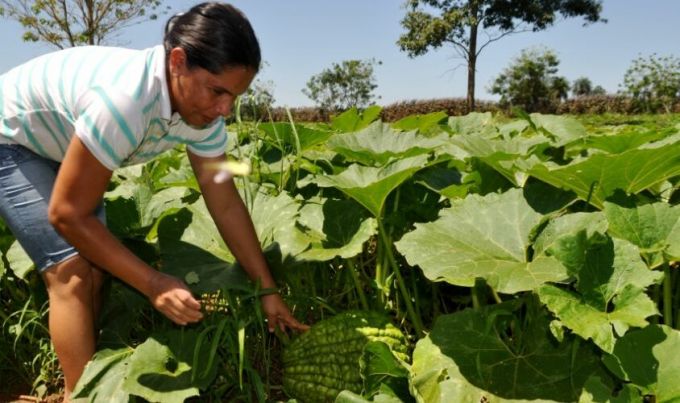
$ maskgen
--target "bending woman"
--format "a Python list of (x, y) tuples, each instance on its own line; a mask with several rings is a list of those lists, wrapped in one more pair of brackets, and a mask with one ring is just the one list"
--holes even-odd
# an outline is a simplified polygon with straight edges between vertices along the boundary
[[(147, 161), (179, 144), (184, 144), (209, 211), (223, 239), (250, 276), (264, 288), (276, 288), (264, 258), (250, 217), (232, 181), (216, 183), (204, 166), (225, 160), (226, 133), (223, 117), (230, 114), (235, 98), (246, 90), (258, 71), (261, 60), (259, 45), (250, 24), (240, 11), (229, 5), (218, 3), (205, 3), (194, 6), (186, 13), (171, 18), (166, 27), (164, 45), (140, 51), (107, 47), (78, 47), (44, 55), (15, 68), (0, 77), (0, 214), (35, 264), (46, 284), (50, 303), (49, 330), (64, 376), (67, 401), (86, 364), (95, 351), (95, 321), (99, 308), (99, 292), (105, 271), (112, 274), (147, 296), (153, 306), (175, 323), (184, 325), (201, 320), (200, 304), (182, 281), (151, 268), (120, 243), (104, 225), (102, 200), (113, 171), (120, 167)], [(294, 319), (279, 294), (271, 294), (261, 298), (271, 331), (275, 327), (303, 330), (308, 327)]]

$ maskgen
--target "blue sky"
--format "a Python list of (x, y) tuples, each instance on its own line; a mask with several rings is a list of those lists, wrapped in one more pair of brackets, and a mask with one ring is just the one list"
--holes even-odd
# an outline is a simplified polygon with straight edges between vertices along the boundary
[[(378, 86), (375, 93), (381, 97), (378, 103), (387, 104), (403, 100), (454, 97), (464, 97), (466, 92), (466, 68), (452, 47), (445, 47), (413, 59), (401, 52), (395, 42), (403, 31), (400, 22), (405, 12), (402, 0), (233, 0), (233, 4), (242, 9), (251, 21), (260, 40), (266, 66), (259, 76), (260, 80), (271, 83), (277, 106), (305, 106), (313, 104), (301, 91), (311, 76), (341, 60), (374, 58), (383, 62), (374, 69)], [(680, 56), (680, 37), (678, 27), (680, 19), (680, 0), (604, 0), (602, 16), (609, 21), (583, 27), (581, 19), (562, 20), (547, 31), (522, 33), (504, 38), (486, 48), (478, 59), (476, 92), (478, 99), (495, 99), (488, 90), (493, 79), (525, 48), (543, 46), (556, 51), (560, 60), (559, 73), (571, 81), (584, 75), (610, 92), (617, 91), (633, 58), (652, 54)], [(21, 42), (21, 27), (13, 21), (4, 19), (0, 23), (0, 36), (3, 40), (3, 51), (0, 60), (0, 73), (17, 64), (55, 49), (43, 44)], [(128, 28), (111, 41), (112, 45), (143, 48), (160, 43), (165, 17), (157, 21), (150, 21)], [(165, 4), (177, 11), (186, 9), (199, 1), (166, 0)]]

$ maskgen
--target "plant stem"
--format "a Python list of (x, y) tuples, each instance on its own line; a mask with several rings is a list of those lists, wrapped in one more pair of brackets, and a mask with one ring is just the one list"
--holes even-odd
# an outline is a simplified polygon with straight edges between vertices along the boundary
[(301, 157), (301, 146), (299, 137), (290, 109), (286, 107), (286, 113), (291, 125), (293, 136), (294, 136), (296, 152), (295, 157), (295, 164), (294, 168), (295, 176), (295, 180), (293, 183), (293, 191), (296, 185), (299, 178), (299, 173)]
[[(656, 285), (652, 287), (652, 299), (658, 308), (658, 305), (659, 307), (661, 302), (660, 299), (661, 292), (660, 292), (662, 285), (660, 284), (656, 284)], [(654, 325), (658, 324), (659, 320), (659, 316), (657, 315), (653, 315), (650, 320), (650, 323)]]
[(410, 318), (415, 330), (419, 337), (424, 336), (424, 330), (421, 319), (416, 313), (412, 303), (411, 299), (391, 248), (392, 244), (386, 231), (382, 223), (382, 220), (378, 220), (379, 231), (385, 248), (385, 252), (397, 279), (397, 284), (406, 305), (408, 315)]
[(680, 273), (677, 268), (672, 269), (675, 274), (675, 289), (676, 293), (673, 308), (676, 312), (675, 327), (677, 330), (680, 326)]
[(494, 288), (487, 284), (491, 292), (493, 298), (496, 303), (498, 304), (502, 303), (502, 300)]
[(356, 267), (352, 258), (346, 260), (347, 266), (353, 281), (363, 309), (368, 311), (368, 305), (365, 294), (361, 285), (360, 279), (359, 279)]
[(669, 265), (666, 261), (663, 265), (664, 274), (663, 289), (663, 296), (664, 324), (672, 328), (673, 327), (672, 294), (672, 282), (671, 273)]
[(384, 307), (386, 300), (386, 296), (384, 291), (385, 273), (383, 263), (383, 246), (382, 248), (379, 238), (376, 245), (376, 258), (375, 281), (376, 285), (378, 288), (378, 299), (381, 306)]

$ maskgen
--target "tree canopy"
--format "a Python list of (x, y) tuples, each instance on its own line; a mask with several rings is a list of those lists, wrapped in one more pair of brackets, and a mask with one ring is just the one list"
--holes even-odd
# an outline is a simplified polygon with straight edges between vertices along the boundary
[(647, 57), (637, 57), (625, 73), (623, 86), (624, 92), (635, 99), (639, 108), (647, 112), (651, 112), (661, 109), (669, 113), (674, 103), (680, 99), (680, 58), (673, 56), (660, 56), (653, 54)]
[(566, 98), (569, 90), (569, 84), (566, 78), (557, 75), (559, 60), (555, 53), (547, 49), (524, 50), (518, 58), (496, 78), (491, 89), (492, 93), (501, 95), (501, 104), (508, 107), (519, 107), (530, 112), (551, 112), (559, 101)]
[(320, 73), (311, 77), (302, 92), (311, 99), (322, 109), (326, 111), (337, 111), (344, 110), (354, 107), (362, 108), (371, 103), (375, 98), (373, 91), (377, 86), (373, 66), (382, 63), (369, 58), (369, 60), (346, 60), (339, 63), (335, 63), (329, 68), (325, 69)]
[(157, 19), (157, 12), (163, 0), (0, 0), (0, 15), (16, 20), (24, 27), (23, 40), (35, 42), (40, 41), (46, 42), (60, 49), (82, 45), (95, 45), (102, 44), (120, 30), (133, 24), (148, 19)]
[[(507, 35), (523, 31), (538, 31), (543, 30), (554, 24), (559, 16), (566, 18), (583, 17), (586, 23), (593, 23), (601, 20), (600, 15), (602, 9), (601, 0), (412, 0), (406, 0), (408, 10), (401, 23), (406, 30), (397, 43), (411, 58), (425, 54), (430, 50), (450, 44), (467, 63), (468, 73), (467, 98), (469, 110), (474, 110), (475, 102), (475, 78), (477, 57), (485, 47)], [(477, 42), (480, 30), (486, 34), (484, 41)]]

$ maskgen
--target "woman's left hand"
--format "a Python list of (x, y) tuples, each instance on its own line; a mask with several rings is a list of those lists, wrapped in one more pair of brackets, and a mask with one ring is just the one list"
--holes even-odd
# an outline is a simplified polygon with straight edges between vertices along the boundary
[(309, 329), (309, 326), (302, 323), (293, 317), (288, 307), (281, 297), (278, 293), (273, 293), (261, 297), (262, 306), (267, 318), (269, 332), (273, 332), (277, 326), (284, 332), (285, 332), (287, 326), (288, 328), (299, 331), (305, 331)]

